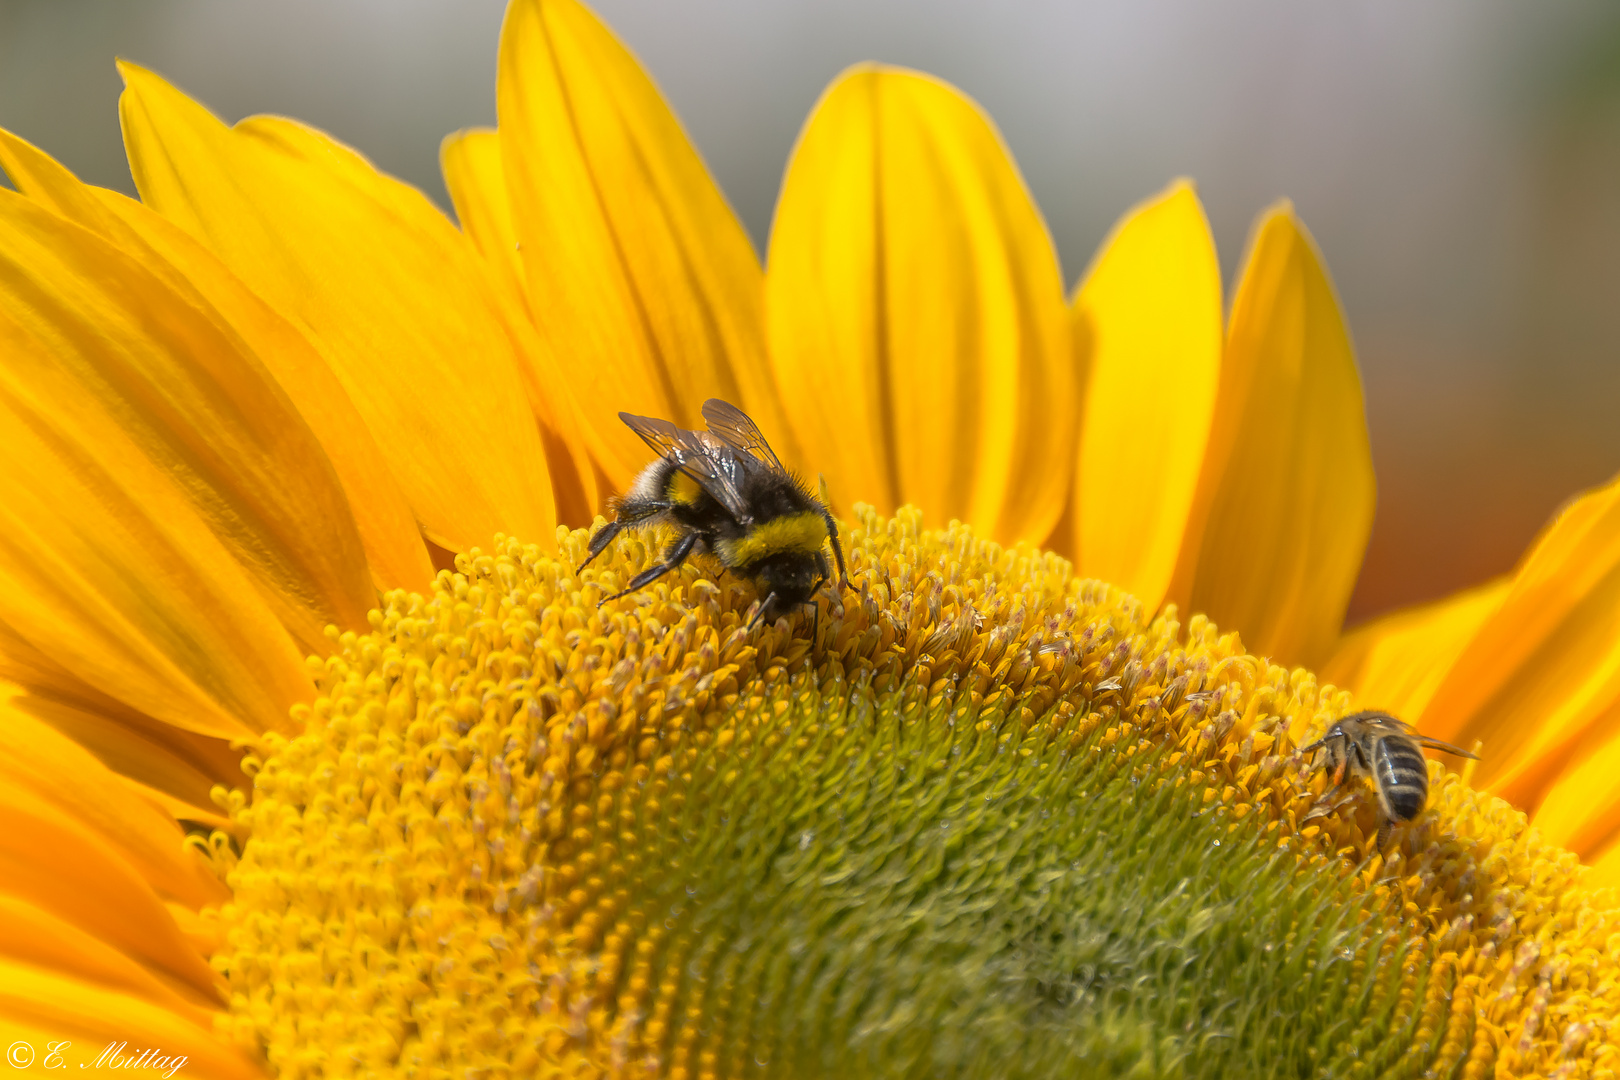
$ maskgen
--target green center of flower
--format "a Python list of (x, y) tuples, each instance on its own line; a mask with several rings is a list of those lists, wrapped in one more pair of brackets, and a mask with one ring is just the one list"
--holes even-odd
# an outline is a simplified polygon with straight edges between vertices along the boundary
[(1489, 1061), (1494, 1028), (1475, 1009), (1474, 990), (1497, 957), (1472, 950), (1477, 890), (1424, 818), (1407, 840), (1437, 854), (1392, 876), (1379, 859), (1354, 871), (1375, 825), (1370, 796), (1342, 805), (1320, 774), (1302, 780), (1292, 736), (1321, 731), (1347, 704), (1308, 676), (1266, 665), (1197, 617), (1183, 634), (1171, 613), (1149, 623), (1135, 600), (1101, 583), (1072, 580), (1062, 560), (978, 541), (961, 528), (920, 534), (914, 513), (868, 518), (849, 537), (853, 592), (841, 615), (824, 601), (812, 648), (808, 615), (747, 632), (750, 586), (694, 567), (598, 611), (648, 555), (632, 540), (576, 578), (586, 534), (562, 532), (556, 559), (509, 541), (442, 574), (432, 597), (391, 593), (367, 636), (342, 635), (300, 737), (272, 740), (238, 819), (252, 835), (229, 879), (236, 896), (222, 914), (229, 946), (213, 960), (229, 980), (236, 1033), (261, 1047), (280, 1075), (530, 1075), (549, 1070), (686, 1076), (1420, 1075)]

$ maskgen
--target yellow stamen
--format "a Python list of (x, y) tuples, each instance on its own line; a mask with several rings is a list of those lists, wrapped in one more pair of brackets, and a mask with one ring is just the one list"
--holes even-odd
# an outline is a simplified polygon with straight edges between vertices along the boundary
[(1608, 899), (1579, 892), (1575, 859), (1540, 846), (1517, 813), (1434, 766), (1430, 809), (1375, 855), (1376, 800), (1369, 790), (1333, 790), (1293, 752), (1350, 709), (1347, 695), (1253, 657), (1203, 619), (1148, 618), (1134, 599), (1102, 583), (1073, 579), (1062, 559), (978, 541), (963, 527), (924, 533), (911, 511), (886, 521), (868, 514), (849, 537), (854, 594), (806, 640), (811, 621), (744, 631), (752, 587), (690, 568), (597, 610), (650, 555), (630, 538), (576, 579), (588, 534), (560, 532), (557, 558), (507, 540), (441, 574), (431, 597), (391, 593), (368, 635), (340, 634), (300, 737), (273, 736), (236, 818), (252, 835), (230, 877), (235, 900), (220, 913), (228, 947), (213, 960), (230, 982), (235, 1029), (285, 1076), (440, 1072), (642, 1071), (686, 1077), (754, 1074), (773, 1061), (823, 1075), (926, 1075), (1017, 1064), (1037, 1074), (1099, 1061), (1291, 1076), (1363, 1063), (1377, 1075), (1484, 1075), (1608, 1061), (1610, 1031), (1585, 1019), (1620, 1006), (1609, 939), (1620, 929)]

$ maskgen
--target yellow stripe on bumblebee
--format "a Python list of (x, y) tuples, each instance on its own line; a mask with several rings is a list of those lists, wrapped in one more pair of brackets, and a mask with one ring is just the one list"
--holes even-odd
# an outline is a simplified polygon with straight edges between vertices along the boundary
[(746, 567), (772, 556), (793, 553), (817, 553), (828, 540), (827, 524), (819, 513), (809, 511), (766, 521), (756, 526), (740, 539), (719, 539), (716, 545), (716, 553), (727, 566)]
[(762, 598), (751, 626), (803, 606), (816, 610), (812, 597), (831, 576), (823, 545), (831, 545), (841, 586), (849, 587), (837, 526), (824, 500), (818, 501), (785, 469), (751, 419), (735, 407), (713, 398), (701, 408), (709, 430), (691, 431), (659, 419), (620, 413), (621, 419), (659, 455), (614, 504), (615, 519), (593, 534), (581, 572), (622, 530), (666, 526), (679, 531), (659, 562), (636, 575), (625, 589), (600, 601), (605, 603), (646, 587), (696, 553), (713, 555), (724, 566), (753, 580)]

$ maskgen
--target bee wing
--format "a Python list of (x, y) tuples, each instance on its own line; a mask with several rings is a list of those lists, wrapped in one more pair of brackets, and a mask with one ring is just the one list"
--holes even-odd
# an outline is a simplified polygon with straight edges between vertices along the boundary
[(785, 469), (754, 422), (738, 408), (718, 398), (710, 398), (702, 405), (702, 413), (712, 433), (727, 444), (759, 459), (776, 471), (786, 473)]
[(1478, 760), (1478, 755), (1446, 742), (1425, 736), (1415, 735), (1419, 743), (1423, 746), (1471, 759)]
[(673, 462), (688, 476), (723, 505), (740, 523), (751, 521), (740, 493), (741, 466), (734, 448), (707, 432), (696, 432), (681, 428), (668, 421), (621, 412), (620, 419), (659, 455)]

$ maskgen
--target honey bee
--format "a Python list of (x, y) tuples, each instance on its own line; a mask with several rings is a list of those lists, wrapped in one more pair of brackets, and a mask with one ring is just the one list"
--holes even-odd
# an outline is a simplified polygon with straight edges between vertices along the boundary
[(1346, 772), (1369, 779), (1377, 793), (1381, 814), (1376, 846), (1381, 851), (1394, 823), (1412, 821), (1425, 807), (1428, 791), (1428, 774), (1422, 747), (1428, 747), (1475, 760), (1478, 756), (1456, 746), (1418, 734), (1411, 726), (1384, 712), (1368, 710), (1355, 713), (1339, 720), (1322, 739), (1300, 749), (1301, 755), (1324, 751), (1333, 770), (1332, 784), (1342, 784)]

